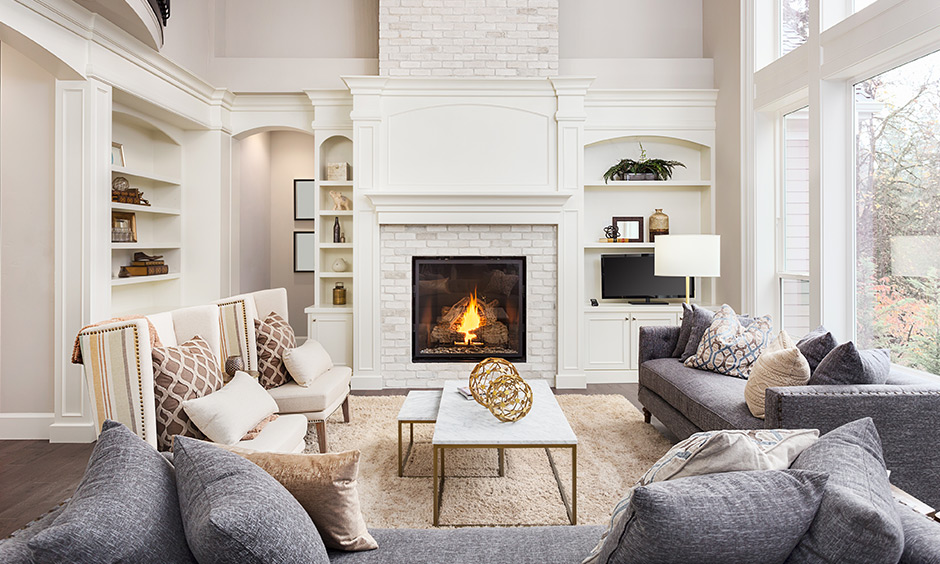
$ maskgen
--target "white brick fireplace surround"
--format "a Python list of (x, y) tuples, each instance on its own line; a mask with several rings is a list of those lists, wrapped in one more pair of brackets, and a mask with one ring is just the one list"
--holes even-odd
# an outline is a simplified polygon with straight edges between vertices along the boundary
[(380, 225), (382, 373), (385, 387), (442, 387), (445, 379), (467, 379), (472, 363), (412, 363), (412, 256), (526, 256), (526, 363), (515, 363), (524, 377), (554, 380), (557, 360), (557, 227), (552, 225)]

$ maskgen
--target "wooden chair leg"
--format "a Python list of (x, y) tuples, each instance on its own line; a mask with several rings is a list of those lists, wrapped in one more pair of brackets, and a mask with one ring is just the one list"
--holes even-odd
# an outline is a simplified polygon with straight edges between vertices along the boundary
[(351, 418), (350, 411), (350, 397), (348, 394), (342, 404), (343, 418), (345, 423), (349, 423)]
[(316, 421), (315, 426), (318, 440), (319, 450), (320, 453), (326, 453), (328, 449), (327, 445), (326, 426), (326, 421)]
[(650, 411), (644, 407), (643, 406), (642, 410), (644, 417), (644, 422), (649, 424), (650, 422), (651, 424), (651, 417), (652, 415)]

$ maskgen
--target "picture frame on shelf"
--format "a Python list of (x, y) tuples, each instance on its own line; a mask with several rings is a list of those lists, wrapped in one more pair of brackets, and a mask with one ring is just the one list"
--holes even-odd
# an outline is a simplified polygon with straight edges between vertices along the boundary
[(311, 179), (294, 179), (294, 220), (316, 220), (316, 200), (317, 196), (315, 184), (315, 180)]
[(134, 243), (138, 242), (137, 236), (136, 215), (134, 212), (126, 212), (112, 211), (111, 243)]
[(641, 216), (636, 216), (620, 217), (616, 216), (612, 218), (612, 225), (616, 226), (619, 232), (619, 240), (632, 243), (640, 243), (644, 242), (644, 218)]
[(316, 264), (316, 233), (313, 231), (294, 231), (294, 272), (314, 272)]
[(126, 167), (125, 156), (123, 146), (121, 143), (111, 142), (111, 163), (113, 166)]

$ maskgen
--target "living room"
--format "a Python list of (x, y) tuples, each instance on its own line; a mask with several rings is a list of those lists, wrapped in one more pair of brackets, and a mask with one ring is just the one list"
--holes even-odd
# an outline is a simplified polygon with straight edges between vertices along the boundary
[[(300, 465), (346, 452), (343, 503), (360, 527), (358, 547), (342, 553), (310, 512), (331, 560), (462, 561), (468, 549), (483, 561), (657, 561), (656, 547), (683, 545), (696, 534), (642, 538), (622, 514), (644, 517), (636, 491), (684, 495), (729, 483), (681, 487), (684, 480), (729, 480), (745, 491), (737, 471), (761, 471), (812, 498), (780, 551), (688, 553), (691, 561), (846, 561), (811, 544), (855, 526), (818, 497), (846, 476), (807, 460), (848, 433), (891, 474), (874, 481), (908, 504), (896, 510), (889, 492), (876, 513), (889, 532), (870, 532), (893, 562), (940, 561), (938, 543), (912, 541), (940, 531), (927, 517), (907, 515), (939, 506), (940, 448), (935, 435), (940, 395), (937, 206), (940, 8), (915, 0), (460, 0), (250, 1), (0, 0), (0, 472), (4, 477), (2, 550), (34, 546), (78, 513), (82, 478), (112, 441), (171, 459), (176, 434), (224, 444), (276, 476), (277, 452)], [(687, 456), (733, 462), (719, 470), (658, 471)], [(37, 561), (77, 559), (73, 553), (29, 549)], [(710, 530), (739, 530), (732, 518), (715, 523), (685, 516)], [(180, 553), (204, 556), (187, 527)], [(232, 454), (199, 443), (188, 458)], [(624, 534), (619, 547), (600, 541), (607, 525)], [(734, 504), (709, 506), (722, 517), (739, 512)], [(287, 486), (285, 507), (304, 496)], [(876, 559), (858, 545), (842, 550)], [(296, 561), (298, 552), (268, 556)]]

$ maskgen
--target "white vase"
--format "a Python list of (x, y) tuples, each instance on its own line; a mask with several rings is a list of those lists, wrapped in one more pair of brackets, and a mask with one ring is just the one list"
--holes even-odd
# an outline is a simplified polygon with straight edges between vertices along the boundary
[(346, 262), (343, 258), (337, 258), (332, 264), (332, 270), (335, 272), (344, 272), (347, 270), (348, 266)]

